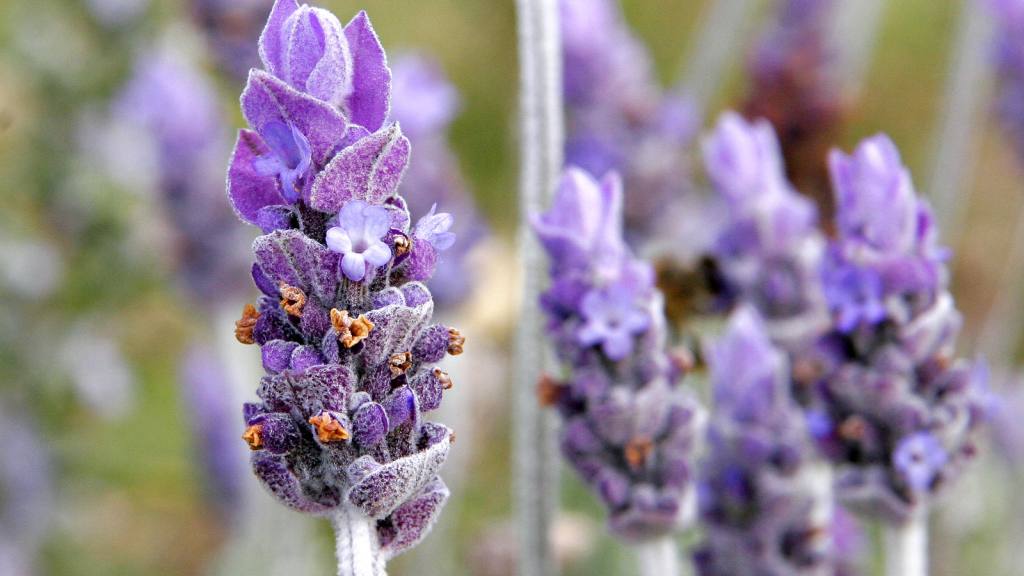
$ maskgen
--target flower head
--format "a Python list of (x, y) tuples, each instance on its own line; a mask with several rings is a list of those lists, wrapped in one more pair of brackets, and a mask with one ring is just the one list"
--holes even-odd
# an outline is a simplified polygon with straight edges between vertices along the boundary
[(265, 231), (253, 244), (252, 279), (262, 294), (255, 306), (247, 307), (236, 328), (240, 342), (258, 344), (265, 373), (257, 392), (260, 401), (244, 405), (245, 437), (251, 448), (253, 472), (279, 501), (297, 510), (318, 515), (354, 509), (371, 520), (379, 548), (385, 560), (415, 545), (428, 532), (449, 495), (437, 473), (447, 457), (452, 431), (425, 418), (438, 407), (452, 380), (436, 364), (447, 355), (462, 352), (462, 335), (454, 328), (431, 322), (435, 302), (424, 283), (435, 272), (436, 252), (453, 244), (452, 217), (432, 210), (413, 229), (410, 209), (398, 190), (410, 157), (410, 144), (397, 124), (386, 124), (390, 75), (383, 52), (365, 14), (359, 14), (343, 30), (329, 13), (288, 0), (278, 0), (264, 32), (260, 51), (269, 72), (252, 70), (241, 101), (250, 130), (241, 130), (229, 170), (228, 193), (240, 217)]
[(541, 297), (550, 336), (569, 375), (565, 382), (542, 381), (541, 396), (558, 408), (564, 420), (561, 441), (564, 456), (607, 507), (611, 530), (620, 537), (636, 539), (668, 534), (679, 527), (692, 475), (691, 452), (700, 409), (681, 386), (682, 371), (665, 348), (665, 327), (661, 317), (661, 298), (654, 286), (652, 268), (634, 257), (623, 242), (620, 216), (621, 190), (617, 176), (609, 175), (600, 184), (582, 170), (568, 169), (550, 211), (534, 218), (534, 228), (551, 261), (551, 288)]

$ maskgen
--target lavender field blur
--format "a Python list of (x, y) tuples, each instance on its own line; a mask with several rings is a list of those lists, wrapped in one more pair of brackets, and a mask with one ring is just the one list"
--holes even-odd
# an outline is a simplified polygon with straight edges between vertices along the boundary
[[(558, 15), (565, 161), (594, 174), (573, 173), (532, 222), (554, 266), (544, 285), (577, 264), (626, 279), (587, 310), (613, 308), (620, 290), (667, 312), (652, 331), (647, 318), (626, 318), (625, 336), (593, 330), (583, 345), (558, 325), (559, 289), (524, 304), (520, 213), (521, 69), (516, 2), (489, 0), (317, 0), (345, 23), (365, 9), (386, 52), (391, 71), (389, 121), (397, 121), (413, 148), (399, 193), (413, 215), (404, 232), (437, 248), (430, 288), (434, 321), (456, 327), (436, 375), (445, 400), (432, 416), (455, 432), (441, 477), (452, 495), (424, 541), (388, 563), (390, 575), (521, 575), (515, 437), (521, 432), (516, 361), (524, 318), (546, 328), (555, 355), (579, 373), (614, 372), (605, 362), (582, 362), (580, 349), (602, 344), (605, 359), (655, 363), (687, 386), (693, 398), (658, 389), (656, 402), (691, 412), (663, 444), (629, 443), (623, 462), (690, 450), (699, 423), (717, 431), (696, 464), (658, 488), (672, 494), (729, 484), (736, 431), (754, 387), (725, 392), (748, 354), (795, 379), (821, 366), (799, 331), (835, 321), (839, 333), (877, 311), (858, 300), (825, 310), (831, 294), (803, 293), (776, 309), (750, 280), (752, 258), (804, 278), (817, 274), (827, 243), (905, 210), (920, 228), (929, 272), (944, 276), (963, 322), (954, 353), (929, 367), (984, 388), (970, 402), (986, 416), (960, 448), (973, 459), (930, 505), (928, 557), (932, 576), (1024, 574), (1024, 301), (1024, 0), (552, 0)], [(281, 506), (258, 484), (248, 460), (261, 443), (242, 416), (264, 375), (296, 367), (293, 344), (283, 365), (252, 347), (256, 309), (263, 272), (253, 271), (253, 239), (291, 217), (269, 205), (243, 213), (224, 190), (235, 137), (249, 118), (238, 107), (273, 0), (5, 0), (0, 12), (0, 296), (0, 576), (185, 575), (307, 576), (334, 573), (334, 538), (328, 523)], [(613, 492), (634, 489), (608, 480), (615, 472), (569, 456), (559, 465), (550, 546), (558, 574), (635, 575), (637, 551), (622, 542), (667, 526)], [(749, 232), (730, 147), (763, 149), (766, 130), (777, 138), (787, 229), (797, 240), (769, 258), (722, 241)], [(603, 270), (602, 258), (561, 253), (559, 214), (581, 198), (600, 203), (602, 225), (623, 214), (618, 236), (602, 229), (592, 241), (628, 262), (650, 261), (649, 272)], [(843, 508), (832, 522), (836, 575), (885, 575), (885, 528)], [(884, 204), (842, 212), (873, 161), (914, 179), (908, 205)], [(721, 525), (702, 507), (703, 519), (669, 535), (681, 560), (711, 561)], [(564, 451), (571, 452), (583, 408), (567, 400), (546, 359), (545, 375), (529, 395), (565, 417)], [(798, 398), (767, 425), (782, 438), (805, 435), (800, 413), (837, 418), (836, 409)], [(274, 176), (294, 195), (303, 168), (260, 156), (251, 178)], [(311, 147), (303, 135), (270, 126), (266, 149)], [(323, 322), (358, 341), (358, 321), (327, 306)], [(306, 294), (290, 299), (282, 286), (282, 306), (304, 306)], [(724, 408), (701, 415), (698, 403)], [(788, 387), (773, 379), (768, 395)], [(620, 181), (600, 177), (614, 168)]]

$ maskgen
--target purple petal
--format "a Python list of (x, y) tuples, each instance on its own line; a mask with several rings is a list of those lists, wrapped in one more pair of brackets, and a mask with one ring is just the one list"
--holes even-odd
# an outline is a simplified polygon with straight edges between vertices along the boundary
[(363, 126), (372, 132), (379, 130), (384, 123), (389, 113), (391, 73), (387, 65), (386, 55), (365, 11), (361, 11), (344, 27), (352, 57), (352, 91), (346, 101), (345, 107), (352, 122)]
[(284, 46), (282, 29), (285, 22), (299, 7), (297, 0), (277, 0), (274, 5), (264, 29), (259, 40), (259, 51), (260, 57), (268, 71), (277, 76), (283, 75)]
[(366, 263), (362, 254), (351, 252), (346, 252), (342, 260), (342, 269), (345, 276), (350, 280), (355, 281), (359, 281), (363, 279), (366, 273)]

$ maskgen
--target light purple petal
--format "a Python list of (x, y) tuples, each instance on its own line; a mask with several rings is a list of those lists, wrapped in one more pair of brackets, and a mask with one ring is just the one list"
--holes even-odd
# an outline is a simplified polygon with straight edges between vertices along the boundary
[(342, 268), (345, 275), (349, 280), (355, 281), (359, 281), (363, 279), (366, 273), (366, 263), (363, 255), (353, 252), (346, 252), (342, 260)]

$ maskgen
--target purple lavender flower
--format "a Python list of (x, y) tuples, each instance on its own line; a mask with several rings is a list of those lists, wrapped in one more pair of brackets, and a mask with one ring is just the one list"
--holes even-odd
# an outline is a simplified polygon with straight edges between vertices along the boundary
[(750, 123), (734, 113), (725, 113), (703, 146), (707, 174), (729, 211), (711, 250), (717, 278), (712, 279), (722, 305), (730, 307), (742, 300), (752, 303), (768, 323), (774, 339), (789, 346), (797, 346), (815, 338), (827, 327), (827, 316), (820, 278), (825, 242), (816, 225), (816, 210), (810, 201), (796, 193), (785, 177), (778, 145), (771, 126), (763, 120)]
[(542, 296), (542, 306), (548, 317), (548, 329), (560, 359), (570, 371), (565, 382), (543, 381), (540, 389), (542, 400), (557, 406), (564, 420), (561, 441), (563, 454), (608, 509), (610, 530), (624, 539), (643, 539), (666, 535), (679, 528), (692, 476), (691, 459), (699, 408), (681, 387), (682, 369), (665, 348), (666, 337), (660, 295), (654, 288), (651, 267), (635, 259), (621, 241), (621, 182), (614, 173), (599, 183), (582, 170), (568, 169), (564, 176), (551, 210), (533, 219), (534, 228), (551, 260), (552, 287)]
[(800, 409), (790, 394), (791, 386), (787, 356), (771, 344), (766, 326), (752, 308), (742, 307), (732, 315), (727, 332), (712, 349), (710, 362), (716, 409), (708, 433), (708, 454), (700, 472), (698, 496), (699, 512), (706, 527), (705, 540), (694, 555), (701, 576), (755, 574), (769, 576), (834, 574), (830, 530), (828, 477), (815, 462), (815, 454)]
[(696, 132), (698, 122), (688, 101), (676, 95), (668, 94), (656, 83), (649, 55), (627, 25), (615, 0), (560, 0), (565, 100), (567, 104), (568, 130), (566, 146), (566, 165), (574, 165), (599, 176), (613, 170), (622, 173), (630, 194), (625, 199), (625, 227), (629, 238), (646, 239), (658, 225), (667, 205), (688, 190), (689, 174), (685, 160), (686, 149)]
[[(389, 558), (414, 545), (427, 533), (449, 494), (437, 474), (449, 450), (451, 431), (445, 426), (425, 420), (424, 414), (438, 407), (452, 380), (437, 364), (446, 354), (461, 354), (464, 339), (456, 329), (431, 322), (434, 300), (422, 282), (433, 274), (438, 253), (452, 244), (450, 216), (431, 211), (414, 229), (405, 199), (396, 192), (409, 159), (410, 145), (397, 124), (382, 124), (388, 108), (390, 76), (382, 49), (364, 13), (359, 15), (339, 35), (333, 15), (283, 0), (275, 5), (262, 40), (261, 55), (273, 75), (253, 70), (241, 101), (252, 130), (242, 130), (228, 174), (228, 193), (240, 217), (269, 231), (255, 241), (252, 277), (262, 294), (256, 306), (247, 305), (235, 327), (238, 341), (259, 344), (266, 373), (258, 392), (261, 402), (245, 405), (245, 439), (253, 450), (252, 462), (256, 475), (279, 500), (296, 510), (333, 516), (339, 524), (339, 562), (350, 561), (357, 525), (367, 521), (373, 534), (370, 554)], [(282, 196), (281, 179), (260, 174), (256, 166), (269, 150), (277, 122), (308, 141), (312, 160), (293, 201)]]
[(242, 256), (248, 237), (234, 225), (231, 210), (223, 195), (223, 163), (229, 151), (228, 131), (221, 118), (216, 92), (209, 81), (185, 53), (169, 47), (139, 57), (132, 76), (113, 104), (113, 114), (142, 127), (156, 148), (159, 198), (174, 231), (174, 245), (180, 278), (189, 294), (196, 302), (207, 305), (229, 299), (243, 290), (243, 284), (237, 278), (248, 267)]
[(798, 361), (806, 367), (801, 384), (814, 390), (815, 437), (821, 449), (837, 468), (837, 495), (855, 511), (865, 512), (893, 522), (904, 522), (924, 509), (976, 453), (976, 437), (987, 412), (984, 369), (954, 358), (954, 344), (962, 321), (947, 287), (946, 250), (938, 246), (930, 209), (915, 195), (909, 175), (890, 139), (878, 135), (863, 142), (852, 157), (835, 151), (830, 159), (837, 200), (837, 236), (829, 250), (823, 278), (835, 323), (816, 345), (798, 352)]
[(488, 229), (466, 186), (455, 156), (449, 146), (447, 134), (451, 123), (458, 113), (459, 97), (456, 88), (447, 81), (438, 63), (419, 55), (405, 55), (394, 60), (391, 117), (401, 124), (405, 133), (417, 150), (410, 160), (408, 170), (398, 191), (409, 199), (409, 210), (415, 213), (428, 212), (434, 204), (440, 204), (455, 218), (450, 230), (459, 237), (459, 242), (438, 261), (436, 274), (427, 282), (438, 306), (452, 305), (462, 301), (470, 289), (473, 281), (466, 259), (471, 249), (488, 234)]

